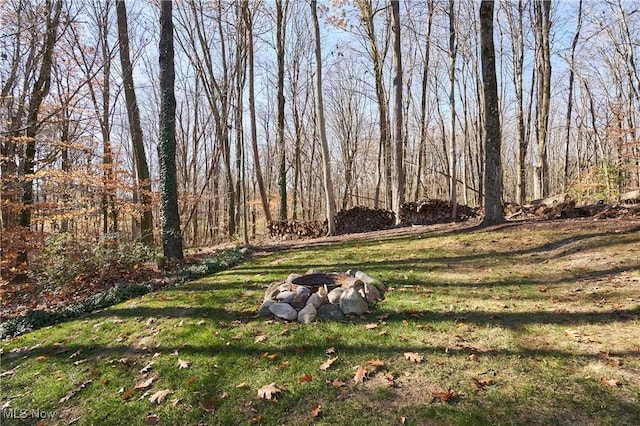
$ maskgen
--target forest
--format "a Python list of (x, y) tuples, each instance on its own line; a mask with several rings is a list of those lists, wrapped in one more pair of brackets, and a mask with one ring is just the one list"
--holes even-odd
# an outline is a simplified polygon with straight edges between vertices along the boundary
[[(556, 194), (569, 194), (574, 200), (614, 202), (639, 186), (640, 164), (640, 12), (635, 1), (496, 1), (491, 16), (494, 67), (496, 107), (488, 112), (481, 44), (480, 2), (468, 0), (383, 1), (379, 0), (275, 1), (173, 1), (171, 38), (175, 113), (168, 115), (162, 99), (168, 92), (162, 78), (161, 2), (112, 0), (7, 0), (0, 3), (0, 127), (2, 194), (2, 270), (19, 269), (46, 247), (130, 241), (152, 246), (165, 240), (167, 194), (178, 204), (175, 235), (186, 248), (263, 238), (271, 220), (324, 220), (343, 210), (361, 206), (398, 212), (400, 203), (428, 198), (450, 200), (453, 204), (484, 207), (486, 191), (496, 190), (499, 202), (522, 204)], [(487, 164), (487, 116), (499, 131), (497, 155)], [(175, 146), (163, 143), (167, 123), (175, 123)], [(175, 178), (164, 179), (167, 157), (172, 157)], [(487, 188), (486, 174), (500, 174)]]

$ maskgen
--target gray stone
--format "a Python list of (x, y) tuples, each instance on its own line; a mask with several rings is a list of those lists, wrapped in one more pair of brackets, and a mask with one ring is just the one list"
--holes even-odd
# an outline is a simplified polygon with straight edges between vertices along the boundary
[(340, 308), (344, 314), (352, 314), (361, 315), (368, 311), (369, 307), (365, 299), (361, 296), (356, 288), (351, 288), (344, 291), (341, 297), (340, 302)]
[(383, 283), (361, 271), (357, 271), (354, 276), (365, 283), (371, 284), (375, 286), (382, 292), (386, 291), (386, 287)]
[(363, 288), (359, 292), (365, 299), (369, 304), (371, 304), (384, 299), (384, 297), (380, 291), (375, 286), (371, 284), (365, 283)]
[(273, 303), (269, 308), (272, 314), (279, 318), (289, 321), (296, 320), (298, 315), (297, 311), (290, 305), (287, 303)]
[(276, 302), (272, 300), (265, 300), (261, 305), (258, 310), (258, 315), (263, 316), (267, 316), (271, 315), (270, 307)]
[(329, 303), (337, 305), (340, 303), (340, 299), (342, 294), (345, 290), (344, 288), (339, 287), (334, 289), (328, 293), (328, 299)]
[(317, 317), (322, 320), (327, 320), (340, 321), (345, 318), (343, 313), (338, 305), (327, 304), (320, 306), (317, 311)]
[(279, 287), (281, 284), (281, 282), (275, 282), (271, 284), (270, 284), (266, 291), (265, 292), (264, 300), (276, 300), (276, 295), (280, 292)]
[(278, 290), (282, 292), (283, 291), (290, 291), (292, 286), (291, 285), (290, 283), (286, 283), (286, 282), (279, 285)]
[(313, 304), (309, 304), (299, 311), (297, 318), (298, 322), (307, 324), (312, 322), (316, 319), (317, 315), (317, 311)]
[(316, 309), (320, 307), (322, 305), (322, 301), (320, 297), (317, 293), (313, 293), (308, 299), (306, 304), (309, 305), (309, 304), (313, 305)]
[(322, 274), (325, 273), (319, 270), (313, 269), (309, 269), (306, 273), (305, 275), (320, 274)]
[(308, 299), (310, 298), (309, 294), (303, 294), (296, 294), (290, 302), (289, 302), (294, 308), (299, 309), (303, 308), (306, 304)]
[(303, 294), (311, 295), (311, 291), (308, 287), (304, 286), (298, 286), (296, 290), (296, 292), (298, 295)]
[(276, 297), (276, 299), (280, 302), (285, 303), (289, 303), (293, 300), (296, 295), (296, 293), (291, 291), (281, 291)]

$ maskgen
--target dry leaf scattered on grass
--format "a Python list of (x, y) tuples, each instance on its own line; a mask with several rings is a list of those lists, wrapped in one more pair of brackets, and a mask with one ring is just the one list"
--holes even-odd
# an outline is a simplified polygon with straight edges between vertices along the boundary
[(622, 385), (622, 384), (619, 380), (611, 378), (612, 379), (608, 379), (604, 377), (602, 377), (601, 379), (600, 377), (600, 382), (608, 386), (613, 387), (618, 387)]
[(443, 402), (447, 402), (454, 396), (454, 392), (453, 389), (449, 388), (449, 389), (442, 391), (444, 390), (438, 390), (432, 391), (432, 395), (434, 398), (439, 400)]
[(165, 400), (167, 396), (174, 392), (170, 391), (172, 390), (166, 389), (157, 392), (150, 396), (149, 401), (152, 403), (156, 404), (160, 404)]
[(368, 370), (364, 367), (358, 366), (358, 367), (354, 376), (353, 381), (356, 384), (363, 383)]
[(190, 361), (179, 359), (178, 360), (178, 365), (179, 369), (184, 369), (189, 368), (190, 364)]
[(93, 381), (92, 380), (88, 380), (88, 381), (81, 383), (75, 387), (75, 388), (70, 391), (63, 397), (59, 400), (59, 403), (63, 403), (66, 402), (78, 393), (89, 384)]
[(330, 368), (333, 363), (338, 359), (338, 357), (334, 357), (329, 359), (320, 365), (319, 369), (323, 371), (325, 371)]
[(311, 413), (311, 417), (315, 417), (314, 418), (319, 416), (321, 412), (321, 407), (320, 405), (316, 405), (312, 410)]
[(313, 380), (313, 376), (310, 374), (305, 374), (299, 378), (300, 383), (310, 382)]
[(405, 358), (411, 362), (420, 363), (423, 361), (424, 357), (421, 355), (417, 353), (413, 352), (405, 352), (404, 355)]
[(269, 384), (262, 387), (258, 390), (258, 397), (261, 399), (272, 400), (276, 400), (276, 396), (277, 394), (283, 392), (281, 391), (283, 390), (276, 386), (274, 381), (274, 383)]
[(153, 384), (154, 380), (156, 380), (156, 377), (151, 377), (149, 378), (143, 382), (139, 383), (134, 386), (134, 389), (139, 390), (147, 389), (148, 388)]

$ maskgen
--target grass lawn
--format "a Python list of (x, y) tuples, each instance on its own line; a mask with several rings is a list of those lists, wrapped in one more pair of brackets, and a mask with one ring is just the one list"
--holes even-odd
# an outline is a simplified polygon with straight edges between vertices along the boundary
[[(238, 424), (291, 425), (522, 425), (526, 424), (607, 425), (640, 425), (640, 234), (637, 225), (585, 221), (513, 224), (487, 231), (477, 230), (351, 241), (274, 252), (190, 284), (140, 297), (81, 318), (1, 342), (1, 425), (65, 424), (88, 425), (234, 425)], [(386, 298), (370, 314), (339, 323), (289, 324), (254, 316), (268, 283), (285, 279), (290, 272), (303, 273), (312, 268), (328, 271), (362, 270), (389, 286)]]

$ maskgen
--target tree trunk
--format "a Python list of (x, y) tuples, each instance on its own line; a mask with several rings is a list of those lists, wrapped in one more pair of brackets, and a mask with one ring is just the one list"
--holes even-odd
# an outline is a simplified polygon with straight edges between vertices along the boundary
[(501, 131), (495, 60), (495, 50), (493, 37), (494, 0), (482, 0), (480, 7), (480, 36), (484, 101), (483, 109), (484, 119), (485, 170), (484, 177), (485, 197), (484, 195), (485, 216), (483, 222), (485, 226), (504, 222), (504, 216), (502, 204), (502, 190)]
[(161, 103), (160, 107), (159, 156), (160, 182), (161, 197), (160, 216), (162, 231), (162, 238), (163, 252), (165, 259), (183, 259), (182, 240), (178, 207), (176, 160), (176, 141), (175, 137), (176, 127), (175, 119), (176, 115), (174, 55), (173, 39), (172, 0), (163, 0), (160, 4), (159, 72)]
[(449, 185), (450, 199), (452, 206), (451, 219), (456, 221), (457, 215), (457, 193), (456, 189), (457, 181), (457, 171), (456, 145), (455, 122), (456, 118), (455, 103), (455, 70), (457, 51), (454, 0), (449, 0), (449, 78), (450, 82), (449, 91), (449, 104), (450, 114), (449, 137), (450, 141), (449, 148)]
[(141, 224), (141, 240), (146, 244), (150, 245), (154, 244), (153, 229), (153, 221), (151, 191), (151, 185), (143, 138), (140, 116), (134, 87), (133, 70), (130, 58), (128, 28), (125, 0), (116, 0), (116, 5), (118, 32), (119, 50), (125, 98), (135, 166), (138, 183), (141, 187), (140, 196), (143, 212)]
[(403, 75), (401, 49), (401, 38), (399, 0), (391, 0), (392, 9), (393, 29), (393, 76), (394, 98), (394, 169), (395, 181), (393, 209), (396, 214), (396, 224), (400, 225), (400, 207), (404, 201), (405, 195), (404, 156), (403, 123), (402, 98), (403, 85), (402, 80)]
[(315, 49), (316, 71), (315, 85), (316, 87), (316, 103), (317, 123), (322, 150), (323, 173), (325, 194), (326, 198), (326, 215), (328, 226), (327, 236), (335, 235), (335, 202), (330, 164), (330, 157), (326, 133), (326, 128), (324, 112), (322, 84), (322, 63), (320, 33), (317, 14), (317, 4), (316, 0), (311, 0), (311, 6), (315, 37)]
[(271, 216), (268, 197), (266, 192), (262, 174), (257, 138), (257, 129), (255, 99), (255, 82), (254, 59), (253, 26), (253, 18), (249, 10), (249, 2), (243, 2), (243, 11), (246, 23), (247, 37), (247, 47), (249, 74), (249, 99), (248, 97), (251, 128), (251, 140), (253, 159), (253, 165), (255, 176), (257, 182), (264, 214), (267, 223), (271, 221)]
[[(285, 17), (286, 11), (286, 4), (283, 8), (283, 0), (276, 0), (276, 21), (277, 43), (276, 47), (277, 51), (277, 139), (279, 162), (278, 176), (279, 192), (279, 220), (287, 220), (287, 198), (286, 159), (285, 132), (285, 115), (284, 80), (286, 21)], [(288, 5), (288, 0), (284, 2)]]

